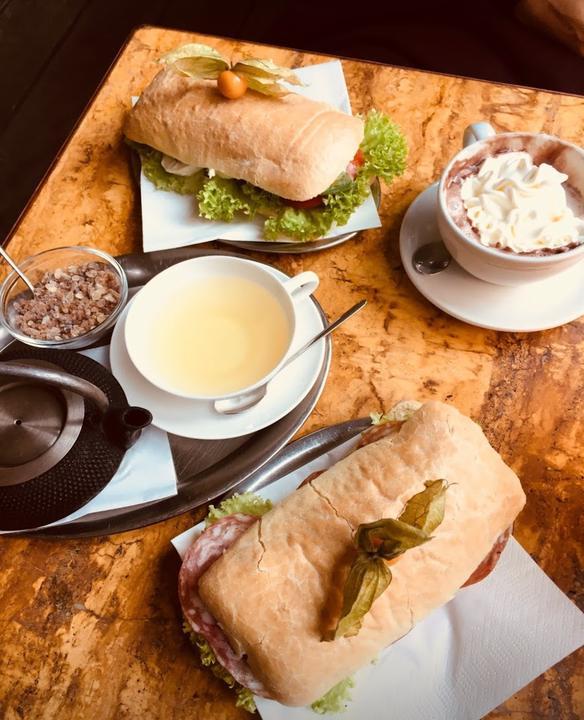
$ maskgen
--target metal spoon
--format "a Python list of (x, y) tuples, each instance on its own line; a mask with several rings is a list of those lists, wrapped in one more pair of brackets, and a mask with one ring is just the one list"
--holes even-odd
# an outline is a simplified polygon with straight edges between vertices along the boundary
[[(269, 381), (255, 389), (243, 395), (215, 401), (214, 408), (217, 413), (225, 415), (234, 415), (245, 411), (256, 405), (266, 396), (269, 383), (273, 377)], [(327, 336), (360, 310), (367, 304), (367, 300), (362, 300), (354, 305), (336, 320), (321, 331), (295, 352), (285, 361), (278, 372), (279, 372), (289, 365), (301, 355), (318, 340)]]
[(18, 274), (21, 279), (27, 286), (33, 295), (33, 297), (35, 293), (34, 286), (28, 278), (20, 269), (8, 254), (4, 248), (0, 244), (0, 254), (13, 270)]
[(448, 267), (452, 258), (445, 246), (441, 241), (436, 241), (419, 247), (414, 253), (412, 257), (412, 263), (415, 270), (419, 273), (429, 275), (441, 272)]

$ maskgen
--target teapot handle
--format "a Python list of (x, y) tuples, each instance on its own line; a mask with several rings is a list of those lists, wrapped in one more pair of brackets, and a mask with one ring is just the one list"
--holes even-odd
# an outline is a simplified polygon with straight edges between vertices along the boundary
[(153, 418), (149, 411), (139, 407), (112, 407), (106, 394), (94, 384), (84, 379), (66, 372), (42, 366), (25, 363), (2, 361), (0, 365), (0, 376), (5, 376), (31, 380), (43, 384), (47, 384), (79, 395), (91, 402), (98, 410), (102, 419), (102, 428), (109, 440), (125, 450), (131, 447), (139, 438), (142, 430), (151, 424)]
[(75, 393), (92, 402), (99, 411), (101, 415), (105, 415), (109, 410), (110, 404), (108, 397), (101, 389), (84, 379), (66, 372), (23, 362), (12, 362), (2, 361), (0, 365), (0, 376), (6, 376), (35, 381), (42, 384), (46, 384)]

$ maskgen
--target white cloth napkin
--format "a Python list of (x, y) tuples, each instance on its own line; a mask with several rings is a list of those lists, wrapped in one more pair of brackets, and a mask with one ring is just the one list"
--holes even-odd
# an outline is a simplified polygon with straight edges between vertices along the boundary
[[(259, 219), (235, 223), (225, 223), (206, 220), (198, 216), (194, 198), (159, 190), (141, 173), (140, 183), (142, 215), (143, 247), (145, 252), (173, 248), (210, 241), (219, 238), (242, 241), (264, 241), (262, 234), (263, 221)], [(350, 103), (341, 63), (337, 60), (297, 69), (296, 73), (307, 86), (293, 86), (294, 91), (312, 99), (326, 102), (344, 112), (351, 113)], [(382, 226), (373, 199), (370, 194), (366, 201), (356, 211), (345, 226), (333, 228), (327, 237)], [(281, 241), (290, 242), (285, 237)]]
[[(356, 673), (352, 699), (344, 713), (327, 715), (332, 720), (478, 720), (547, 669), (584, 644), (584, 615), (552, 582), (512, 537), (495, 570), (482, 582), (460, 591), (453, 600), (427, 617), (406, 636), (384, 651), (377, 661)], [(262, 496), (278, 501), (295, 489), (310, 472), (325, 468), (347, 454), (358, 441), (354, 439), (259, 491)], [(262, 720), (315, 720), (318, 716), (308, 708), (290, 708), (262, 698), (255, 698)], [(181, 557), (201, 528), (201, 524), (172, 540)]]
[[(143, 432), (137, 443), (127, 451), (115, 475), (102, 491), (84, 506), (65, 517), (44, 527), (49, 527), (68, 523), (88, 515), (109, 510), (128, 507), (177, 495), (177, 479), (168, 437), (165, 432), (150, 425)], [(109, 346), (85, 350), (80, 353), (100, 363), (109, 370)], [(0, 531), (6, 533), (10, 531)]]

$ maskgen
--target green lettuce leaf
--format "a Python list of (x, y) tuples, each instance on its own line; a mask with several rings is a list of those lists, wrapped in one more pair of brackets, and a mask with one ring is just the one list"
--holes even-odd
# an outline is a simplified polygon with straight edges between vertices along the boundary
[(339, 713), (346, 710), (346, 703), (351, 700), (351, 695), (350, 691), (354, 686), (353, 678), (349, 677), (339, 683), (329, 690), (323, 697), (316, 701), (311, 705), (311, 709), (316, 713), (320, 714), (333, 713)]
[(251, 492), (246, 492), (241, 494), (236, 494), (231, 497), (224, 500), (217, 506), (209, 505), (209, 511), (205, 521), (205, 526), (208, 527), (222, 518), (237, 513), (241, 513), (260, 517), (269, 511), (272, 507), (272, 502), (257, 495)]
[(326, 210), (318, 209), (309, 209), (305, 210), (288, 207), (274, 217), (268, 218), (264, 224), (264, 237), (268, 240), (273, 240), (283, 237), (288, 237), (301, 242), (309, 241), (324, 236), (332, 226), (333, 221), (330, 214)]
[(360, 147), (363, 153), (365, 161), (360, 173), (371, 178), (376, 176), (389, 183), (397, 176), (402, 174), (406, 168), (407, 150), (407, 143), (398, 126), (392, 120), (382, 113), (376, 110), (371, 110), (368, 114), (366, 119), (364, 137)]
[[(194, 632), (187, 622), (183, 620), (183, 630), (192, 644), (199, 652), (201, 664), (212, 672), (218, 678), (227, 684), (236, 694), (235, 706), (254, 714), (257, 708), (251, 691), (237, 682), (229, 672), (218, 663), (215, 654), (206, 640), (200, 635)], [(346, 708), (346, 703), (350, 701), (350, 691), (354, 686), (353, 678), (347, 678), (336, 685), (321, 698), (311, 705), (314, 712), (321, 714), (343, 712)]]
[(236, 694), (236, 698), (235, 705), (253, 714), (256, 710), (256, 707), (252, 692), (238, 683), (228, 671), (218, 662), (212, 649), (205, 639), (201, 636), (193, 631), (185, 620), (183, 623), (183, 630), (190, 640), (193, 645), (199, 652), (202, 665), (210, 669), (213, 674), (228, 685)]
[[(251, 713), (255, 713), (256, 707), (251, 691), (239, 684), (227, 670), (218, 662), (212, 649), (206, 640), (200, 635), (194, 632), (187, 622), (183, 620), (183, 630), (200, 653), (202, 665), (209, 668), (215, 676), (224, 681), (236, 694), (236, 706), (244, 709)], [(223, 517), (236, 513), (243, 513), (256, 516), (262, 516), (272, 508), (272, 502), (250, 492), (236, 494), (220, 503), (217, 507), (210, 505), (208, 514), (205, 520), (205, 526), (208, 527)]]
[(283, 199), (260, 188), (240, 180), (240, 189), (250, 205), (254, 207), (256, 212), (268, 217), (276, 216), (285, 205)]
[(417, 401), (402, 401), (396, 405), (389, 411), (385, 413), (374, 412), (369, 414), (373, 425), (381, 425), (390, 422), (404, 422), (410, 419), (421, 406), (421, 404)]
[(243, 216), (252, 219), (258, 214), (266, 217), (264, 224), (264, 237), (270, 241), (284, 236), (303, 243), (325, 236), (333, 226), (342, 227), (365, 200), (371, 183), (376, 176), (389, 183), (406, 169), (407, 145), (404, 137), (396, 124), (380, 112), (373, 110), (367, 115), (363, 140), (361, 147), (365, 159), (354, 180), (350, 182), (342, 175), (323, 195), (323, 206), (309, 209), (297, 209), (287, 205), (285, 200), (243, 181), (218, 177), (206, 178), (204, 171), (188, 178), (168, 174), (160, 164), (161, 153), (138, 146), (146, 176), (160, 189), (196, 195), (201, 216), (207, 219), (229, 222)]
[(155, 186), (158, 190), (173, 192), (184, 195), (196, 195), (202, 187), (206, 179), (204, 171), (202, 170), (190, 176), (181, 176), (169, 173), (163, 168), (161, 162), (163, 155), (162, 153), (147, 146), (130, 141), (126, 141), (129, 146), (139, 153), (144, 174)]
[(207, 179), (197, 196), (199, 207), (199, 213), (202, 217), (212, 220), (219, 220), (225, 222), (229, 222), (233, 220), (236, 214), (243, 215), (253, 218), (256, 212), (256, 208), (252, 200), (247, 197), (241, 190), (241, 183), (236, 180), (216, 177)]

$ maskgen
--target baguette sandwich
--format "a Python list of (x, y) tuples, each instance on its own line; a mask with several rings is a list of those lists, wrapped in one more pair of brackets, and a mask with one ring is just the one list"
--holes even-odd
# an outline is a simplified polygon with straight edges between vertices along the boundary
[[(389, 182), (405, 169), (406, 143), (396, 124), (380, 113), (373, 110), (365, 120), (344, 113), (330, 106), (287, 91), (274, 96), (251, 90), (234, 100), (222, 96), (215, 81), (202, 74), (184, 74), (185, 59), (179, 48), (171, 58), (179, 57), (160, 71), (128, 115), (124, 131), (126, 137), (141, 154), (143, 172), (157, 188), (195, 196), (201, 217), (226, 222), (262, 215), (265, 219), (264, 238), (271, 239), (286, 237), (300, 241), (312, 240), (328, 233), (333, 226), (343, 226), (368, 195), (371, 182), (377, 176)], [(263, 72), (274, 71), (275, 66), (267, 61), (255, 61)], [(276, 67), (290, 80), (291, 71)], [(239, 63), (250, 71), (254, 62)]]
[(183, 614), (192, 637), (216, 672), (238, 688), (240, 703), (251, 709), (251, 693), (292, 706), (312, 705), (381, 651), (409, 632), (416, 623), (447, 602), (464, 586), (481, 580), (492, 570), (509, 536), (512, 524), (526, 500), (518, 478), (490, 445), (479, 426), (452, 407), (438, 402), (428, 402), (373, 428), (364, 435), (359, 447), (332, 467), (313, 477), (266, 514), (260, 498), (230, 498), (220, 512), (212, 511), (209, 525), (187, 550), (179, 576), (179, 593)]

